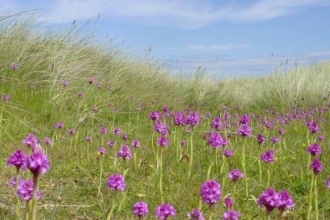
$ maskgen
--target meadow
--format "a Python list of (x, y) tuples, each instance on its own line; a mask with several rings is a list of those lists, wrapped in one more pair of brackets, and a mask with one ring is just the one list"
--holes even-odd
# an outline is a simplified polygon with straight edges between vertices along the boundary
[(329, 144), (330, 96), (330, 61), (306, 67), (296, 67), (288, 72), (280, 72), (262, 77), (214, 80), (202, 72), (197, 72), (189, 77), (170, 74), (150, 61), (131, 57), (109, 42), (100, 43), (91, 31), (75, 26), (59, 31), (39, 31), (31, 21), (22, 22), (6, 19), (0, 25), (0, 144), (0, 219), (330, 219), (330, 170), (327, 166), (330, 162)]

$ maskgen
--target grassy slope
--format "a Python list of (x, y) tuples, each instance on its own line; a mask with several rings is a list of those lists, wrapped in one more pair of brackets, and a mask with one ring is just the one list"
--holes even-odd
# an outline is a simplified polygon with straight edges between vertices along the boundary
[[(102, 124), (110, 130), (118, 126), (132, 137), (140, 138), (145, 146), (151, 145), (150, 138), (151, 122), (146, 118), (151, 109), (161, 110), (161, 106), (169, 106), (171, 110), (183, 110), (193, 102), (194, 108), (202, 113), (210, 112), (214, 115), (219, 113), (222, 106), (227, 105), (233, 106), (240, 105), (247, 111), (253, 110), (259, 112), (272, 105), (274, 109), (286, 110), (301, 98), (305, 98), (305, 106), (311, 105), (322, 99), (330, 91), (329, 78), (330, 63), (326, 63), (312, 67), (298, 68), (286, 74), (257, 78), (226, 80), (215, 82), (196, 75), (190, 78), (180, 78), (167, 75), (153, 64), (144, 61), (131, 59), (123, 55), (117, 50), (104, 45), (92, 45), (90, 36), (83, 37), (74, 29), (56, 34), (32, 34), (29, 24), (17, 24), (13, 25), (2, 25), (0, 31), (0, 75), (6, 78), (6, 82), (0, 82), (1, 93), (10, 95), (10, 101), (0, 101), (0, 141), (1, 147), (0, 152), (1, 164), (0, 181), (5, 184), (13, 173), (5, 167), (6, 157), (14, 150), (21, 147), (21, 141), (27, 133), (34, 132), (39, 138), (52, 137), (55, 144), (47, 150), (52, 162), (52, 172), (45, 175), (41, 188), (45, 199), (41, 202), (47, 207), (42, 211), (45, 219), (52, 215), (61, 216), (93, 216), (104, 217), (111, 203), (111, 193), (105, 193), (105, 202), (98, 204), (99, 197), (97, 193), (99, 169), (99, 161), (94, 158), (97, 147), (104, 146), (107, 139), (113, 138), (120, 143), (120, 138), (109, 135), (103, 138), (97, 133)], [(182, 201), (178, 208), (182, 211), (198, 206), (198, 202), (191, 204), (191, 198), (198, 195), (199, 185), (205, 178), (208, 165), (213, 158), (208, 156), (210, 152), (198, 151), (197, 161), (202, 161), (195, 169), (201, 172), (190, 181), (182, 179), (181, 175), (187, 172), (186, 168), (170, 161), (175, 158), (167, 158), (169, 177), (165, 178), (164, 186), (177, 183), (166, 191), (171, 202)], [(153, 204), (158, 204), (160, 200), (147, 193), (152, 186), (153, 162), (147, 162), (154, 156), (150, 150), (141, 153), (140, 169), (134, 174), (128, 174), (128, 180), (137, 182), (144, 178), (140, 188), (132, 187), (127, 204), (131, 204), (137, 199), (147, 199)], [(112, 160), (104, 161), (104, 179), (111, 172), (123, 171), (133, 163), (114, 165)], [(10, 203), (8, 187), (3, 183), (0, 192), (1, 203)], [(60, 121), (65, 124), (65, 130), (59, 131), (53, 129), (53, 125)], [(67, 131), (70, 127), (79, 130), (75, 138), (68, 136)], [(209, 129), (206, 120), (196, 133), (201, 134)], [(83, 138), (89, 134), (96, 140), (91, 144), (86, 144)], [(243, 211), (250, 208), (240, 200), (238, 205)], [(16, 63), (20, 66), (15, 72), (9, 68), (12, 63)], [(301, 144), (298, 138), (289, 143), (297, 147)], [(196, 140), (195, 146), (206, 145), (202, 140)], [(177, 152), (171, 148), (166, 154), (174, 156)], [(182, 139), (189, 140), (190, 136), (182, 131)], [(67, 80), (69, 84), (66, 88), (61, 84), (61, 80)], [(68, 206), (55, 208), (46, 206), (57, 204)], [(89, 85), (87, 81), (89, 77), (93, 77), (94, 83)], [(77, 98), (77, 92), (83, 92), (83, 98)], [(289, 187), (283, 178), (282, 188)], [(96, 113), (90, 109), (95, 106), (99, 109)], [(81, 209), (69, 205), (82, 205)], [(235, 161), (233, 165), (239, 166), (239, 161)], [(299, 186), (305, 182), (294, 182)], [(102, 186), (103, 191), (107, 192), (106, 186)], [(155, 100), (156, 104), (152, 105), (150, 100)], [(253, 164), (247, 168), (253, 170)], [(196, 192), (190, 196), (181, 196)], [(109, 85), (114, 88), (109, 92)], [(136, 110), (141, 105), (142, 111)], [(255, 184), (256, 190), (261, 187)], [(240, 140), (237, 145), (243, 144)], [(130, 210), (126, 204), (125, 209)], [(98, 81), (102, 86), (97, 86)], [(186, 185), (190, 187), (182, 189)], [(87, 206), (92, 205), (92, 209)]]

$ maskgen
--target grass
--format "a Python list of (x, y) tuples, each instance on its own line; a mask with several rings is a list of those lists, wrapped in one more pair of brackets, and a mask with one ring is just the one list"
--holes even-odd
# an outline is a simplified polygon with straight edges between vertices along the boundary
[[(311, 219), (326, 219), (330, 214), (330, 204), (324, 182), (329, 177), (329, 136), (326, 132), (329, 128), (329, 62), (309, 67), (300, 67), (284, 73), (258, 78), (224, 79), (217, 81), (204, 77), (202, 73), (197, 73), (191, 77), (172, 76), (148, 61), (131, 58), (110, 44), (95, 43), (92, 34), (74, 26), (64, 31), (36, 34), (30, 21), (21, 23), (5, 19), (0, 26), (0, 53), (1, 95), (9, 94), (9, 101), (0, 100), (0, 164), (0, 219), (15, 219), (13, 189), (7, 183), (15, 174), (15, 169), (6, 166), (7, 157), (16, 149), (21, 149), (28, 153), (28, 149), (20, 143), (31, 131), (43, 142), (44, 137), (50, 137), (54, 143), (48, 146), (43, 145), (52, 167), (38, 182), (42, 197), (38, 204), (39, 219), (106, 219), (111, 212), (111, 219), (132, 219), (131, 206), (139, 200), (147, 202), (150, 211), (149, 218), (154, 219), (154, 209), (163, 202), (171, 203), (177, 211), (177, 219), (184, 219), (193, 208), (200, 208), (208, 219), (212, 211), (202, 202), (199, 194), (201, 184), (207, 180), (214, 179), (221, 184), (221, 201), (213, 208), (213, 219), (219, 219), (226, 210), (221, 204), (226, 196), (231, 196), (235, 201), (234, 209), (241, 213), (241, 219), (265, 219), (265, 210), (256, 204), (259, 195), (268, 188), (267, 183), (277, 191), (286, 190), (290, 193), (295, 204), (294, 209), (286, 212), (286, 219), (306, 219), (309, 207)], [(216, 117), (220, 117), (223, 124), (227, 123), (228, 129), (223, 128), (217, 132), (229, 142), (226, 147), (234, 152), (234, 157), (224, 158), (222, 154), (223, 148), (214, 149), (207, 144), (211, 121)], [(325, 168), (317, 176), (317, 187), (311, 188), (310, 156), (304, 151), (313, 142), (318, 142), (324, 152), (319, 157)], [(162, 113), (161, 121), (169, 126), (169, 147), (157, 147), (158, 132), (153, 131), (154, 123), (149, 117), (150, 112), (155, 110)], [(187, 116), (193, 112), (198, 112), (200, 122), (188, 132), (191, 126), (173, 126), (173, 112), (180, 112)], [(126, 188), (123, 192), (111, 191), (106, 185), (108, 176), (118, 172), (125, 176)], [(131, 148), (133, 158), (125, 161), (115, 156), (122, 145), (129, 145), (136, 137), (141, 143), (141, 148)], [(252, 136), (244, 138), (236, 134), (239, 127), (239, 119), (246, 112), (251, 120)], [(233, 168), (245, 169), (246, 176), (234, 184), (226, 176)], [(269, 149), (275, 149), (275, 162), (271, 164), (259, 162), (260, 154)], [(306, 122), (312, 120), (319, 124), (320, 130), (317, 134), (310, 134)], [(129, 136), (127, 141), (112, 132), (116, 127)], [(266, 143), (258, 145), (256, 137), (261, 132), (267, 139)], [(97, 153), (99, 147), (105, 147), (108, 153), (100, 157)], [(64, 123), (64, 129), (54, 129), (53, 125), (59, 122)], [(281, 138), (278, 143), (273, 143), (268, 139), (274, 136)], [(112, 139), (116, 144), (111, 148), (105, 144)], [(106, 134), (99, 133), (102, 125), (108, 129)], [(265, 128), (265, 120), (273, 124), (272, 128)], [(69, 127), (78, 131), (73, 135), (68, 134)], [(23, 178), (31, 178), (30, 172), (24, 171)], [(324, 135), (324, 141), (316, 141), (317, 135)], [(17, 71), (10, 68), (12, 63), (18, 64)], [(278, 131), (283, 126), (285, 133), (282, 137)], [(278, 212), (273, 210), (271, 217), (276, 218)], [(170, 115), (163, 111), (164, 106), (168, 107)], [(92, 136), (90, 143), (85, 140), (86, 136)], [(67, 80), (68, 85), (63, 87), (62, 80)], [(181, 146), (182, 139), (186, 142), (186, 146)], [(87, 83), (91, 76), (94, 83)], [(226, 121), (225, 114), (232, 117)], [(82, 93), (82, 97), (77, 96), (78, 91)]]

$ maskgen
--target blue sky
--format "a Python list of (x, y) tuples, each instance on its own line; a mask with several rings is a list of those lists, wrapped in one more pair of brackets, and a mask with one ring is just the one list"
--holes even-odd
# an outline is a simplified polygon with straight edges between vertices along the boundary
[(324, 0), (164, 0), (51, 0), (47, 1), (39, 0), (5, 0), (0, 2), (0, 14), (9, 14), (25, 10), (36, 9), (33, 13), (41, 21), (54, 25), (61, 25), (70, 24), (75, 20), (78, 25), (82, 25), (91, 20), (95, 21), (100, 13), (100, 17), (97, 24), (97, 34), (100, 39), (104, 38), (108, 35), (112, 38), (114, 43), (132, 56), (145, 56), (150, 47), (151, 51), (147, 56), (160, 65), (173, 71), (193, 73), (201, 66), (208, 73), (220, 76), (262, 75), (273, 72), (275, 68), (289, 68), (297, 64), (302, 65), (311, 64), (330, 59), (330, 0)]

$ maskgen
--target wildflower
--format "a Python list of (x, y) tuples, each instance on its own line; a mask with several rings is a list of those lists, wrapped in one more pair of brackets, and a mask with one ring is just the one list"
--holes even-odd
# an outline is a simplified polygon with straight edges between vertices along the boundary
[(187, 217), (193, 220), (205, 220), (205, 219), (202, 212), (198, 209), (196, 209), (198, 208), (194, 209), (189, 213), (187, 213)]
[(70, 128), (68, 132), (71, 136), (72, 135), (76, 133), (76, 130), (72, 128)]
[(124, 177), (120, 174), (116, 173), (117, 174), (110, 175), (107, 182), (108, 187), (112, 190), (124, 191), (126, 186), (124, 181)]
[(61, 83), (64, 87), (68, 86), (68, 81), (66, 80), (62, 80)]
[(280, 200), (278, 206), (279, 211), (282, 213), (283, 213), (285, 209), (292, 209), (294, 206), (294, 204), (290, 194), (286, 191), (284, 190), (278, 193)]
[(22, 151), (21, 150), (17, 150), (11, 154), (8, 158), (7, 163), (8, 166), (15, 166), (18, 171), (26, 160), (27, 159), (27, 155)]
[(319, 159), (316, 158), (311, 162), (310, 167), (315, 175), (316, 175), (323, 170), (323, 166)]
[(269, 150), (267, 151), (261, 154), (263, 155), (260, 156), (260, 160), (262, 160), (264, 162), (273, 163), (274, 161), (274, 157), (275, 151), (273, 150)]
[(330, 175), (328, 178), (324, 183), (327, 188), (330, 189)]
[(157, 120), (155, 124), (154, 125), (154, 131), (155, 131), (163, 135), (169, 134), (168, 133), (169, 127), (161, 122), (160, 120)]
[(317, 138), (318, 141), (320, 141), (324, 140), (324, 136), (323, 135), (319, 135)]
[(121, 133), (121, 132), (120, 128), (114, 128), (113, 132), (114, 132), (115, 135), (120, 135)]
[(149, 114), (149, 118), (154, 121), (158, 120), (161, 116), (160, 113), (157, 112), (157, 111), (153, 111)]
[(80, 92), (77, 92), (77, 95), (80, 99), (83, 95), (83, 94), (80, 90)]
[(98, 113), (98, 107), (97, 106), (93, 106), (91, 109), (92, 111), (96, 113), (97, 111)]
[(87, 142), (91, 142), (92, 141), (92, 137), (90, 136), (86, 136), (85, 139)]
[[(32, 180), (21, 180), (17, 189), (17, 196), (22, 199), (26, 201), (29, 201), (33, 196), (33, 186), (34, 184)], [(38, 201), (41, 197), (40, 192), (41, 191), (37, 190), (36, 194), (36, 198)]]
[(39, 141), (33, 133), (28, 134), (24, 139), (23, 138), (22, 144), (27, 146), (28, 148), (32, 149), (36, 147), (39, 143)]
[(125, 140), (129, 139), (128, 138), (128, 133), (127, 135), (126, 133), (122, 135), (122, 139)]
[[(9, 182), (9, 185), (13, 187), (16, 186), (16, 182), (17, 178), (16, 176), (12, 178), (11, 178)], [(19, 178), (18, 181), (19, 185), (21, 183), (23, 179), (21, 178)]]
[(107, 128), (104, 126), (103, 125), (100, 129), (100, 133), (102, 134), (106, 134), (107, 132)]
[(237, 132), (238, 135), (245, 137), (250, 137), (252, 132), (251, 131), (251, 130), (248, 124), (242, 124), (239, 128)]
[(189, 124), (193, 126), (195, 126), (199, 124), (199, 117), (198, 112), (194, 112), (196, 111), (192, 112), (188, 117), (187, 120), (187, 124)]
[(285, 131), (284, 132), (284, 128), (280, 128), (278, 131), (279, 135), (284, 135)]
[(238, 169), (234, 169), (228, 174), (228, 178), (232, 180), (234, 183), (236, 182), (240, 179), (244, 177), (244, 174)]
[(220, 131), (222, 126), (222, 123), (220, 117), (217, 117), (213, 119), (211, 125), (211, 127), (218, 131)]
[(132, 146), (136, 148), (139, 147), (140, 147), (140, 143), (138, 139), (134, 139), (131, 144)]
[(104, 148), (102, 147), (98, 149), (98, 155), (103, 155), (107, 153), (107, 150)]
[(185, 140), (181, 140), (180, 143), (181, 146), (183, 147), (187, 145), (187, 142)]
[(170, 144), (169, 143), (168, 139), (164, 136), (162, 136), (158, 138), (157, 141), (157, 145), (158, 145), (162, 147), (166, 146), (164, 147), (166, 147)]
[(229, 210), (223, 214), (222, 219), (223, 220), (239, 220), (240, 216), (240, 213), (234, 210)]
[(91, 85), (94, 81), (93, 77), (89, 77), (88, 79), (88, 83)]
[(322, 153), (322, 150), (317, 143), (315, 143), (311, 144), (307, 149), (306, 152), (310, 153), (312, 156), (318, 155)]
[(7, 94), (3, 94), (2, 97), (3, 102), (4, 101), (8, 101), (9, 99), (9, 95)]
[(44, 138), (44, 144), (47, 145), (51, 145), (52, 143), (52, 139), (48, 137)]
[(257, 141), (259, 144), (263, 144), (265, 142), (265, 138), (264, 137), (260, 132), (257, 136)]
[(113, 147), (115, 143), (113, 140), (109, 140), (107, 143), (107, 144), (109, 147)]
[(319, 130), (319, 128), (317, 124), (313, 121), (309, 121), (308, 123), (307, 121), (308, 130), (309, 128), (310, 133), (317, 133)]
[(229, 157), (233, 156), (233, 152), (229, 149), (225, 149), (224, 151), (223, 149), (223, 154), (225, 157)]
[(176, 211), (174, 207), (171, 204), (165, 203), (162, 204), (156, 207), (155, 212), (155, 214), (158, 220), (166, 220), (168, 217), (173, 216), (173, 217), (176, 216)]
[(136, 202), (132, 207), (132, 211), (134, 215), (135, 216), (139, 218), (142, 218), (143, 216), (147, 216), (149, 212), (148, 206), (145, 202), (139, 201), (140, 202)]
[(186, 124), (186, 120), (185, 115), (181, 112), (175, 112), (173, 115), (173, 123), (175, 126), (184, 125)]
[(131, 151), (128, 145), (123, 145), (119, 150), (117, 153), (117, 157), (120, 157), (125, 160), (131, 159), (132, 155)]
[(249, 125), (250, 121), (250, 119), (248, 115), (249, 114), (245, 114), (240, 118), (239, 123), (241, 124), (245, 124)]
[(210, 133), (210, 136), (208, 141), (208, 145), (213, 146), (211, 147), (215, 148), (223, 147), (228, 144), (228, 141), (226, 139), (222, 138), (220, 134), (213, 132), (215, 133)]
[(275, 144), (275, 143), (279, 142), (280, 139), (278, 137), (274, 136), (270, 138), (270, 141)]
[(46, 173), (49, 169), (50, 168), (49, 161), (46, 155), (41, 151), (37, 152), (35, 152), (30, 155), (26, 160), (26, 165), (29, 170), (35, 175), (38, 175)]
[(216, 204), (220, 199), (221, 195), (221, 191), (220, 190), (221, 186), (217, 181), (213, 180), (208, 180), (201, 185), (200, 191), (200, 195), (202, 198), (203, 202), (207, 204), (212, 205)]
[(276, 191), (272, 188), (268, 188), (260, 195), (257, 201), (257, 202), (259, 206), (264, 206), (266, 209), (267, 215), (269, 215), (271, 211), (277, 207), (280, 203), (280, 198)]
[(224, 200), (224, 204), (223, 204), (225, 208), (229, 208), (230, 209), (234, 206), (234, 202), (231, 197), (226, 197)]
[(64, 128), (64, 124), (61, 122), (57, 122), (59, 123), (54, 124), (54, 128), (59, 129), (60, 129)]
[(16, 71), (18, 68), (18, 64), (14, 63), (13, 62), (10, 66), (10, 69), (14, 71)]

